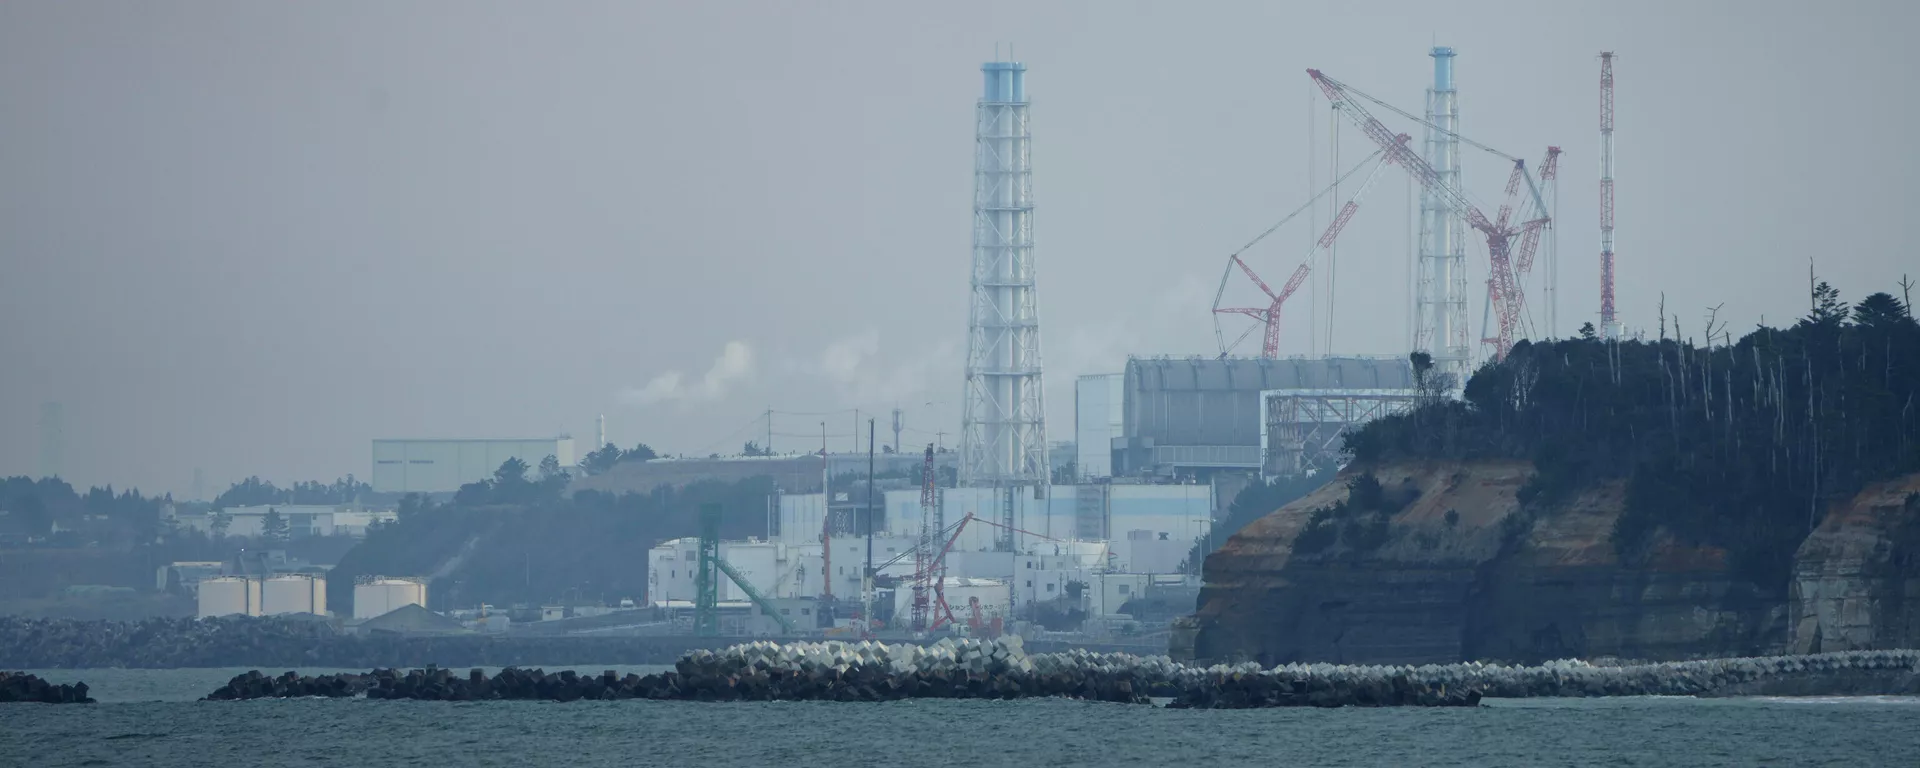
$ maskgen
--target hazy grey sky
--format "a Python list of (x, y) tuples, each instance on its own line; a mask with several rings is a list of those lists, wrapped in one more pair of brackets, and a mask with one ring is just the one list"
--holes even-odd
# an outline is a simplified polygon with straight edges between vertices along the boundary
[[(34, 2), (0, 3), (0, 474), (37, 469), (39, 404), (64, 403), (67, 474), (76, 481), (185, 492), (199, 466), (211, 490), (254, 472), (281, 481), (368, 473), (371, 438), (576, 435), (584, 449), (602, 412), (616, 441), (691, 453), (736, 450), (760, 410), (907, 409), (911, 428), (956, 429), (966, 317), (973, 117), (982, 64), (1005, 42), (1030, 66), (1042, 317), (1052, 437), (1071, 437), (1073, 375), (1118, 370), (1126, 353), (1212, 353), (1209, 305), (1225, 255), (1307, 196), (1308, 123), (1328, 119), (1303, 70), (1312, 67), (1417, 112), (1434, 42), (1457, 47), (1463, 134), (1530, 159), (1562, 145), (1562, 333), (1596, 315), (1596, 52), (1617, 50), (1618, 305), (1628, 325), (1652, 327), (1659, 291), (1692, 333), (1714, 303), (1737, 330), (1802, 312), (1808, 259), (1851, 300), (1920, 269), (1910, 219), (1920, 207), (1913, 4), (1894, 2), (1460, 2), (932, 3)], [(1382, 181), (1342, 242), (1336, 350), (1396, 354), (1405, 350), (1405, 178)], [(1252, 253), (1251, 263), (1276, 282), (1301, 260), (1310, 233), (1294, 226)], [(1478, 199), (1496, 204), (1504, 168), (1472, 157), (1466, 182)], [(1305, 353), (1310, 293), (1289, 306), (1285, 354)], [(777, 417), (778, 431), (817, 434), (817, 417)], [(1344, 132), (1343, 157), (1363, 156), (1363, 136)], [(844, 447), (851, 417), (833, 417)], [(818, 441), (776, 436), (776, 448)]]

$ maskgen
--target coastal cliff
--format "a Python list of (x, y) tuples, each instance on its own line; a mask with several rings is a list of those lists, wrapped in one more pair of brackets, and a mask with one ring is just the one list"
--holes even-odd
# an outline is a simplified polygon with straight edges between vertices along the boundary
[(1870, 485), (1846, 505), (1831, 512), (1798, 550), (1791, 585), (1791, 650), (1806, 651), (1869, 649), (1920, 646), (1920, 474)]
[(1657, 659), (1920, 646), (1920, 407), (1920, 328), (1904, 298), (1875, 292), (1849, 308), (1830, 285), (1815, 280), (1808, 315), (1787, 328), (1759, 327), (1738, 340), (1710, 332), (1705, 346), (1674, 338), (1614, 340), (1584, 328), (1579, 338), (1519, 343), (1460, 383), (1424, 353), (1412, 353), (1414, 407), (1370, 421), (1345, 435), (1345, 467), (1318, 489), (1259, 502), (1251, 514), (1266, 512), (1205, 558), (1197, 610), (1169, 645), (1209, 660), (1416, 663), (1476, 660), (1534, 661), (1573, 656)]
[(1611, 540), (1626, 507), (1624, 481), (1602, 481), (1538, 509), (1519, 501), (1534, 470), (1524, 461), (1492, 460), (1472, 462), (1398, 462), (1347, 471), (1325, 486), (1251, 524), (1206, 559), (1198, 610), (1187, 626), (1192, 658), (1211, 661), (1391, 663), (1440, 663), (1472, 659), (1528, 662), (1571, 657), (1613, 657), (1655, 660), (1910, 647), (1920, 643), (1920, 538), (1920, 474), (1874, 485), (1851, 500), (1834, 506), (1796, 554), (1791, 588), (1758, 584), (1736, 575), (1725, 550), (1659, 533), (1624, 557)]

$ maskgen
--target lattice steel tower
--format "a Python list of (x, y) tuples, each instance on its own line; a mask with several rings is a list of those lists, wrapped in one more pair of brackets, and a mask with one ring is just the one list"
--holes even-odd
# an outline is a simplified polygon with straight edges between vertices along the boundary
[[(1439, 191), (1425, 187), (1421, 195), (1419, 268), (1415, 310), (1418, 321), (1414, 348), (1432, 355), (1436, 371), (1452, 375), (1455, 384), (1464, 384), (1471, 367), (1467, 320), (1466, 223)], [(1437, 173), (1439, 183), (1457, 192), (1461, 187), (1457, 94), (1453, 76), (1453, 48), (1438, 45), (1429, 52), (1434, 61), (1434, 83), (1427, 93), (1427, 123), (1424, 157)]]
[(958, 480), (964, 486), (1014, 487), (1046, 485), (1049, 480), (1044, 421), (1040, 335), (1033, 249), (1029, 108), (1024, 85), (1025, 65), (1015, 62), (993, 62), (983, 65), (985, 90), (977, 106), (972, 268), (968, 351)]

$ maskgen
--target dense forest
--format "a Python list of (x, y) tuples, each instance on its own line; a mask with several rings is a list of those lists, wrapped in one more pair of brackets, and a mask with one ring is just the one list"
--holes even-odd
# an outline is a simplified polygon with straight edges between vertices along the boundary
[(1679, 318), (1662, 318), (1656, 340), (1609, 341), (1596, 338), (1589, 325), (1578, 339), (1537, 343), (1519, 342), (1505, 359), (1474, 372), (1459, 399), (1450, 398), (1422, 355), (1414, 355), (1416, 374), (1429, 401), (1407, 413), (1375, 421), (1348, 437), (1351, 459), (1363, 463), (1402, 458), (1519, 458), (1532, 460), (1538, 473), (1520, 494), (1524, 506), (1543, 509), (1600, 479), (1625, 479), (1628, 504), (1614, 531), (1614, 546), (1629, 563), (1642, 554), (1653, 533), (1663, 529), (1685, 540), (1725, 547), (1739, 574), (1764, 587), (1784, 590), (1793, 554), (1830, 504), (1851, 497), (1868, 483), (1920, 470), (1920, 334), (1907, 299), (1876, 292), (1850, 307), (1825, 283), (1812, 284), (1810, 313), (1789, 328), (1759, 327), (1737, 339), (1709, 316), (1697, 340), (1683, 332)]
[(372, 494), (371, 486), (350, 475), (328, 484), (315, 481), (300, 481), (285, 489), (254, 476), (234, 484), (213, 501), (212, 508), (282, 504), (293, 505), (335, 505), (352, 503)]
[(116, 490), (110, 486), (89, 488), (83, 495), (59, 478), (34, 479), (18, 475), (0, 480), (0, 533), (26, 540), (47, 541), (50, 545), (125, 547), (138, 542), (151, 541), (162, 533), (163, 512), (172, 502), (171, 496), (144, 496), (136, 489)]

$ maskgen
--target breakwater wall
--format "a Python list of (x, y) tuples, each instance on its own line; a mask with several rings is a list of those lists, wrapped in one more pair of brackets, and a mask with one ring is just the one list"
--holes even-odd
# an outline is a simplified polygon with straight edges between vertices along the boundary
[(28, 673), (0, 671), (0, 703), (95, 703), (88, 695), (89, 688), (85, 682), (70, 684), (54, 684)]
[(563, 701), (629, 699), (716, 701), (887, 701), (915, 698), (990, 698), (1060, 697), (1120, 703), (1144, 703), (1161, 696), (1174, 708), (1219, 708), (1385, 706), (1474, 706), (1484, 698), (1640, 696), (1645, 695), (1858, 695), (1920, 692), (1920, 652), (1901, 650), (1615, 665), (1562, 660), (1532, 667), (1474, 663), (1424, 666), (1290, 665), (1264, 669), (1252, 664), (1191, 667), (1164, 658), (1077, 651), (1028, 655), (1018, 637), (998, 640), (942, 640), (929, 646), (864, 642), (752, 643), (685, 654), (670, 672), (649, 675), (506, 669), (490, 677), (477, 669), (463, 675), (437, 668), (304, 678), (290, 672), (275, 679), (250, 671), (208, 695), (209, 699), (357, 695), (385, 699), (474, 700), (535, 699)]

